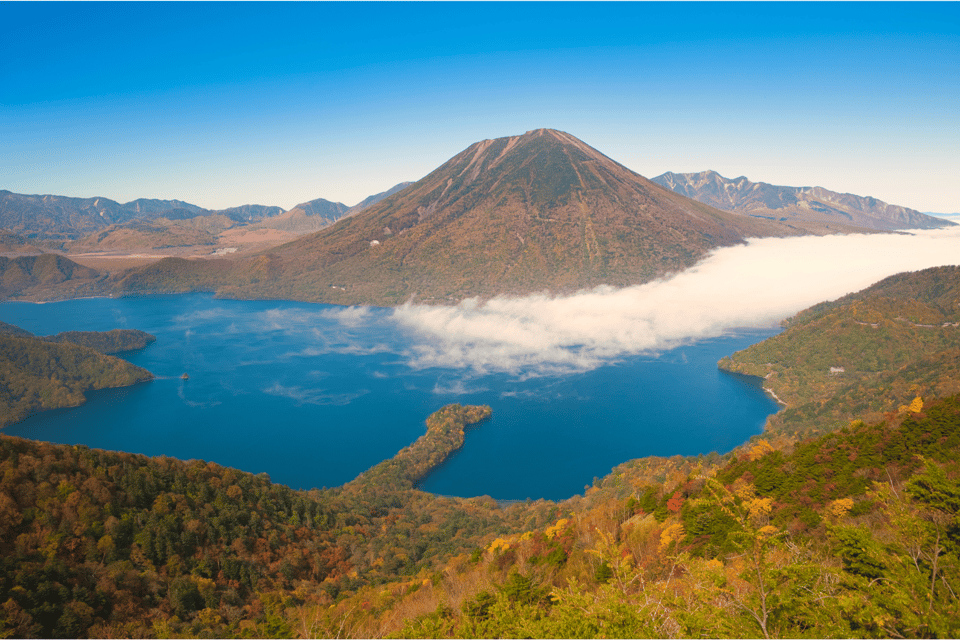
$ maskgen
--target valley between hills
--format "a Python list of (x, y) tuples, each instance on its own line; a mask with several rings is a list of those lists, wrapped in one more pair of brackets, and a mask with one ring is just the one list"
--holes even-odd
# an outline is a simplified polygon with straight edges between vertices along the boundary
[[(450, 405), (427, 417), (424, 437), (341, 487), (298, 492), (259, 476), (201, 461), (144, 456), (0, 436), (0, 563), (0, 635), (20, 637), (957, 637), (960, 628), (960, 267), (946, 266), (892, 276), (848, 296), (815, 305), (784, 321), (784, 332), (720, 361), (721, 369), (757, 380), (786, 404), (761, 434), (728, 454), (629, 460), (569, 500), (499, 503), (489, 498), (449, 498), (418, 491), (417, 482), (463, 445), (465, 428), (483, 429), (489, 407)], [(568, 134), (541, 130), (475, 144), (423, 178), (341, 221), (253, 255), (195, 260), (171, 257), (133, 268), (104, 273), (51, 251), (1, 260), (5, 299), (212, 291), (223, 296), (394, 305), (411, 299), (437, 304), (506, 294), (567, 293), (604, 284), (620, 286), (649, 281), (694, 265), (714, 248), (739, 244), (746, 238), (873, 231), (944, 223), (887, 208), (887, 228), (852, 215), (850, 201), (820, 193), (819, 210), (795, 192), (746, 213), (731, 199), (706, 205), (639, 176)], [(0, 328), (5, 425), (35, 410), (78, 403), (86, 390), (146, 381), (151, 375), (110, 354), (149, 345), (147, 333), (69, 334), (40, 339), (10, 325)], [(35, 248), (33, 237), (9, 242)]]

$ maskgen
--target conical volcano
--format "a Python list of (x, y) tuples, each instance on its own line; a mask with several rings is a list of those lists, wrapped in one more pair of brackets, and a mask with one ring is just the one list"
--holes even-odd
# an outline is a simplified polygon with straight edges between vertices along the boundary
[(243, 297), (275, 297), (343, 303), (399, 304), (413, 297), (419, 301), (453, 301), (473, 296), (516, 295), (539, 292), (564, 293), (605, 284), (617, 286), (636, 284), (688, 267), (715, 247), (735, 244), (750, 236), (790, 235), (798, 231), (773, 222), (718, 210), (675, 193), (629, 170), (573, 136), (559, 131), (541, 128), (522, 135), (477, 142), (417, 182), (364, 211), (319, 232), (270, 251), (268, 271), (263, 256), (256, 264), (264, 277), (235, 279), (231, 286), (219, 286), (221, 293)]

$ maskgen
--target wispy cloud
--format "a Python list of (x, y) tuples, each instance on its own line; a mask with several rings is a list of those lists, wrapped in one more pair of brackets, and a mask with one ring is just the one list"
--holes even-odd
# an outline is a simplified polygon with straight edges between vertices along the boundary
[(344, 355), (364, 356), (385, 353), (389, 353), (394, 350), (388, 346), (380, 343), (374, 344), (361, 344), (356, 342), (348, 343), (341, 342), (336, 344), (331, 344), (325, 343), (307, 347), (299, 351), (286, 353), (283, 357), (312, 357), (321, 356), (333, 353)]
[(464, 395), (481, 393), (490, 390), (486, 387), (469, 385), (467, 381), (463, 380), (458, 380), (444, 381), (438, 380), (432, 391), (435, 395)]
[(666, 349), (697, 339), (719, 336), (729, 328), (772, 326), (806, 307), (856, 291), (894, 273), (960, 262), (960, 228), (904, 234), (879, 234), (815, 237), (754, 239), (744, 245), (717, 250), (693, 268), (670, 279), (622, 289), (604, 287), (564, 297), (539, 295), (522, 298), (498, 298), (482, 303), (470, 299), (454, 307), (436, 307), (408, 304), (393, 311), (394, 321), (413, 330), (421, 339), (410, 355), (410, 364), (417, 368), (438, 367), (471, 368), (480, 373), (503, 371), (524, 377), (584, 370), (621, 356)]
[(189, 328), (212, 320), (216, 320), (220, 318), (222, 311), (218, 309), (207, 309), (203, 310), (192, 310), (188, 312), (174, 316), (171, 321), (174, 325)]
[(331, 308), (320, 312), (320, 316), (325, 318), (334, 320), (343, 326), (352, 327), (360, 326), (370, 321), (373, 315), (371, 308), (364, 306), (352, 306), (344, 308)]
[(299, 405), (308, 404), (323, 406), (331, 405), (336, 406), (347, 405), (355, 399), (367, 394), (369, 390), (362, 390), (346, 393), (330, 393), (320, 389), (314, 389), (297, 386), (285, 386), (276, 381), (272, 386), (263, 389), (264, 393), (271, 395), (290, 398)]
[(128, 327), (128, 319), (126, 315), (122, 313), (119, 309), (115, 309), (112, 314), (114, 319), (115, 324), (119, 327)]
[(194, 408), (209, 408), (222, 404), (221, 400), (215, 400), (200, 402), (187, 399), (185, 392), (185, 385), (182, 381), (177, 388), (177, 395), (185, 405)]

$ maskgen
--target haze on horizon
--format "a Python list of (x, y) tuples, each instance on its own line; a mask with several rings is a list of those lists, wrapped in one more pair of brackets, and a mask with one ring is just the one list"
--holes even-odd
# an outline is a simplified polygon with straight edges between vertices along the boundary
[(1, 3), (0, 22), (11, 26), (0, 40), (0, 187), (17, 193), (109, 198), (121, 202), (142, 198), (180, 199), (212, 210), (251, 203), (287, 207), (320, 197), (350, 205), (402, 181), (418, 179), (475, 141), (549, 127), (569, 132), (643, 176), (714, 169), (723, 175), (788, 186), (820, 186), (929, 212), (960, 213), (960, 199), (951, 187), (960, 171), (960, 4), (951, 3), (580, 3), (548, 3)]

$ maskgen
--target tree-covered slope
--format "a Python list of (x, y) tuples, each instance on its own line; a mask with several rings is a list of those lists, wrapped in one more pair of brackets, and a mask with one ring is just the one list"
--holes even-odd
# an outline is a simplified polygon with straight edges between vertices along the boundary
[(644, 459), (623, 464), (583, 495), (559, 504), (530, 503), (501, 508), (491, 501), (439, 498), (410, 488), (410, 482), (455, 447), (464, 427), (487, 411), (453, 405), (430, 417), (424, 439), (341, 488), (304, 492), (269, 483), (269, 479), (199, 461), (186, 462), (0, 437), (1, 631), (19, 637), (337, 637), (895, 637), (957, 636), (960, 608), (960, 395), (940, 401), (918, 401), (897, 419), (868, 425), (860, 421), (837, 433), (800, 443), (792, 450), (775, 450), (763, 440), (743, 447), (727, 459)]
[(59, 343), (70, 343), (90, 348), (104, 354), (113, 354), (140, 349), (155, 341), (155, 336), (139, 330), (125, 329), (115, 329), (110, 331), (98, 332), (90, 332), (74, 331), (62, 332), (56, 335), (43, 337), (44, 341)]
[[(89, 347), (66, 341), (55, 343), (39, 338), (14, 333), (0, 332), (0, 427), (17, 422), (39, 411), (80, 405), (85, 403), (85, 391), (125, 386), (153, 379), (152, 374), (121, 359), (101, 353)], [(110, 346), (117, 346), (119, 337), (115, 335), (93, 341)]]
[(625, 461), (581, 495), (556, 504), (543, 501), (505, 505), (487, 498), (459, 499), (434, 496), (415, 489), (417, 481), (462, 445), (465, 427), (482, 422), (489, 408), (452, 405), (429, 416), (424, 437), (340, 488), (302, 492), (271, 484), (268, 479), (194, 460), (187, 462), (0, 438), (0, 636), (281, 637), (954, 637), (960, 634), (960, 392), (960, 347), (954, 344), (960, 269), (943, 268), (892, 277), (870, 288), (799, 314), (752, 359), (738, 354), (727, 366), (760, 375), (793, 401), (766, 433), (729, 454)]
[[(450, 557), (473, 548), (496, 535), (542, 524), (557, 516), (551, 503), (520, 504), (503, 510), (491, 499), (438, 498), (411, 488), (411, 481), (455, 449), (465, 427), (489, 413), (489, 408), (452, 405), (429, 417), (426, 437), (342, 488), (304, 492), (273, 484), (265, 474), (255, 475), (200, 461), (185, 462), (0, 436), (0, 621), (0, 634), (22, 637), (175, 637), (289, 637), (303, 634), (309, 620), (296, 621), (297, 611), (313, 606), (329, 607), (338, 598), (366, 585), (404, 582), (403, 592), (411, 591)], [(397, 468), (405, 470), (399, 483), (372, 481)]]
[(784, 332), (719, 361), (722, 369), (765, 378), (764, 383), (788, 408), (771, 421), (775, 427), (795, 431), (827, 431), (858, 416), (877, 419), (885, 412), (897, 409), (918, 394), (940, 396), (960, 391), (960, 267), (948, 266), (892, 276), (864, 290), (828, 303), (819, 304), (788, 320)]
[[(498, 538), (468, 557), (454, 560), (428, 594), (414, 593), (379, 614), (381, 621), (397, 610), (409, 615), (393, 637), (957, 637), (960, 627), (960, 399), (956, 396), (926, 407), (916, 406), (902, 419), (867, 425), (859, 421), (846, 430), (800, 444), (793, 452), (774, 450), (765, 440), (744, 448), (720, 467), (652, 459), (620, 466), (584, 497), (562, 504), (565, 515), (550, 526)], [(345, 616), (360, 598), (374, 598), (365, 592), (337, 609)], [(364, 631), (361, 615), (348, 618)]]

